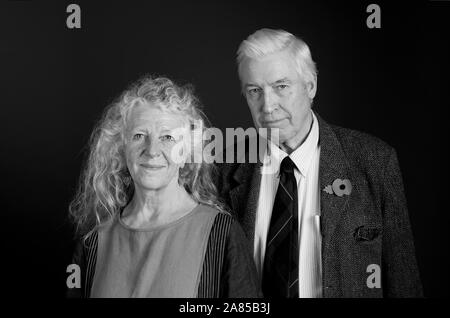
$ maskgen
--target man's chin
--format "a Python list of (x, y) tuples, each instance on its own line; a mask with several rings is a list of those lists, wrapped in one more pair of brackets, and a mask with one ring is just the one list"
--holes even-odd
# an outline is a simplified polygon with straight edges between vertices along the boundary
[(265, 139), (269, 139), (274, 145), (278, 146), (282, 144), (288, 140), (288, 139), (281, 129), (277, 128), (273, 128), (269, 129), (268, 127), (267, 132), (267, 134), (264, 133), (263, 136)]

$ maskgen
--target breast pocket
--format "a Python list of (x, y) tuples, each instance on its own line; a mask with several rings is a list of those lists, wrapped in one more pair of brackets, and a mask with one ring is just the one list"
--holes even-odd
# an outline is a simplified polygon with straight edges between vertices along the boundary
[(369, 242), (374, 240), (381, 236), (381, 229), (379, 226), (373, 225), (361, 225), (354, 230), (353, 235), (354, 239), (358, 242)]

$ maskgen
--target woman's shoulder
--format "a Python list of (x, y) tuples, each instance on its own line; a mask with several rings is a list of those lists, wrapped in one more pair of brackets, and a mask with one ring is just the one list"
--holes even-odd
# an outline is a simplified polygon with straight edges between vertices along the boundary
[(209, 213), (215, 215), (215, 221), (218, 222), (234, 223), (238, 222), (237, 221), (234, 215), (233, 215), (228, 211), (221, 207), (212, 206), (204, 204), (200, 204), (201, 208), (204, 211)]
[(211, 230), (211, 237), (219, 238), (227, 242), (227, 245), (235, 245), (244, 246), (250, 248), (251, 244), (249, 239), (243, 229), (240, 223), (235, 216), (230, 213), (226, 211), (220, 210), (217, 209), (217, 213)]
[(198, 213), (199, 212), (201, 212), (215, 216), (217, 218), (226, 220), (230, 220), (230, 221), (234, 219), (230, 213), (218, 207), (201, 203), (197, 206)]
[(214, 219), (212, 223), (211, 232), (209, 236), (219, 238), (222, 240), (228, 240), (236, 238), (236, 237), (241, 238), (244, 236), (243, 231), (241, 226), (237, 220), (232, 214), (225, 210), (215, 207), (203, 205), (202, 208), (206, 212), (210, 214), (214, 214)]
[(93, 229), (88, 233), (77, 237), (76, 240), (75, 253), (81, 255), (85, 257), (93, 250), (97, 248), (98, 240), (98, 229)]

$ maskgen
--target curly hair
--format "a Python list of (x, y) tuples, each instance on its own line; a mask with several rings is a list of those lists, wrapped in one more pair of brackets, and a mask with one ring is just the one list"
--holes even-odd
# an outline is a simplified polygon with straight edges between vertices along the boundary
[[(153, 78), (147, 75), (133, 84), (126, 90), (110, 105), (106, 108), (101, 119), (92, 132), (89, 142), (89, 154), (80, 177), (77, 193), (69, 206), (69, 212), (76, 226), (76, 233), (86, 238), (96, 229), (109, 220), (129, 203), (134, 193), (134, 184), (131, 179), (126, 163), (125, 154), (125, 135), (128, 116), (136, 105), (144, 103), (159, 107), (165, 111), (181, 114), (189, 121), (191, 132), (200, 126), (202, 135), (209, 125), (206, 117), (202, 111), (200, 103), (195, 96), (191, 85), (179, 86), (169, 79), (162, 77)], [(214, 165), (203, 160), (188, 160), (179, 171), (179, 183), (196, 202), (211, 206), (221, 211), (226, 212), (225, 205), (218, 199), (217, 192), (212, 179)], [(199, 148), (201, 152), (206, 144), (202, 142)], [(192, 150), (191, 156), (195, 155)]]

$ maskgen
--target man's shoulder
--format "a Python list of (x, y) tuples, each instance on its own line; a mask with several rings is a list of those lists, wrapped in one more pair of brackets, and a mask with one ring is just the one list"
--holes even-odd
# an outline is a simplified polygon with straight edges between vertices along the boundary
[(336, 137), (351, 167), (355, 168), (359, 167), (365, 171), (372, 170), (380, 172), (391, 158), (391, 156), (396, 155), (395, 149), (386, 142), (379, 138), (368, 133), (334, 125), (329, 125)]
[[(219, 191), (223, 190), (222, 186), (231, 186), (237, 182), (233, 179), (236, 177), (242, 181), (251, 177), (252, 173), (257, 165), (261, 155), (259, 151), (259, 143), (258, 138), (245, 137), (245, 138), (224, 147), (221, 152), (216, 155), (215, 167), (213, 175), (216, 185), (218, 185)], [(257, 146), (254, 148), (255, 142)]]
[(368, 133), (335, 125), (330, 125), (330, 126), (344, 150), (350, 150), (357, 153), (363, 152), (380, 153), (391, 153), (393, 149), (388, 143), (377, 137)]

